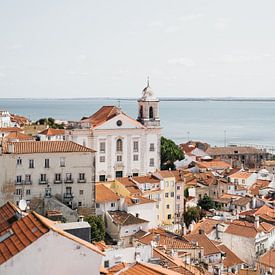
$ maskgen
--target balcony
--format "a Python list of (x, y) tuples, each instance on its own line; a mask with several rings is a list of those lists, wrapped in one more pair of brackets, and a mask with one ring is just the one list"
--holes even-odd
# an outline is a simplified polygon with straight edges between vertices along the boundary
[(70, 179), (66, 179), (65, 178), (64, 183), (68, 184), (72, 184), (74, 181), (71, 177)]
[(40, 185), (43, 185), (48, 184), (48, 179), (44, 179), (46, 180), (42, 179), (44, 180), (40, 179), (39, 182)]
[(86, 179), (78, 179), (77, 182), (80, 183), (86, 183)]
[(74, 194), (72, 193), (64, 193), (63, 198), (63, 202), (66, 202), (64, 203), (72, 201), (74, 198)]
[(32, 184), (32, 180), (25, 180), (25, 183), (23, 184), (27, 185), (31, 185)]
[(55, 184), (61, 184), (62, 182), (61, 178), (60, 180), (56, 180), (55, 178), (54, 183)]

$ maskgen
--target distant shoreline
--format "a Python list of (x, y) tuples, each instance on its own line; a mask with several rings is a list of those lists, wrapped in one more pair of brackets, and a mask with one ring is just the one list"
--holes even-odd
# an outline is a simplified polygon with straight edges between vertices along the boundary
[[(172, 102), (181, 101), (224, 101), (231, 102), (229, 101), (236, 102), (275, 102), (275, 97), (271, 98), (246, 98), (228, 97), (220, 98), (210, 97), (200, 98), (178, 97), (160, 97), (159, 100), (162, 101), (174, 101)], [(127, 98), (107, 97), (90, 97), (86, 98), (0, 98), (0, 103), (1, 105), (1, 100), (8, 100), (13, 101), (22, 100), (29, 100), (34, 101), (47, 100), (49, 101), (54, 100), (61, 100), (59, 101), (67, 100), (73, 100), (77, 101), (84, 100), (102, 100), (131, 101), (135, 101), (139, 99), (137, 98)]]

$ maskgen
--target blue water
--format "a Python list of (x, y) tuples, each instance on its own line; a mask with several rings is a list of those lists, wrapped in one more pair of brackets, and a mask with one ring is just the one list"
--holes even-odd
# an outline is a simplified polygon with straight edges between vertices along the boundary
[[(275, 145), (275, 102), (269, 102), (221, 101), (162, 101), (160, 104), (160, 114), (162, 130), (162, 134), (178, 143), (185, 142), (188, 138), (194, 140), (199, 140), (210, 143), (212, 145), (223, 145), (226, 136), (226, 143), (246, 144)], [(58, 119), (73, 120), (78, 120), (82, 117), (91, 115), (103, 105), (118, 105), (118, 101), (105, 99), (66, 99), (62, 100), (58, 99), (47, 100), (7, 99), (0, 99), (0, 109), (4, 109), (14, 113), (23, 115), (33, 120), (44, 117), (53, 117)], [(119, 103), (124, 112), (135, 118), (137, 117), (137, 101), (123, 100)]]

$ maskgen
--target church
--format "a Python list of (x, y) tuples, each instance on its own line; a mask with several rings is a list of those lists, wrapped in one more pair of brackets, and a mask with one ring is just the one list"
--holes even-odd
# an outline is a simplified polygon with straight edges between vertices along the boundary
[(147, 85), (143, 90), (141, 98), (138, 101), (138, 115), (137, 119), (132, 118), (125, 113), (118, 106), (103, 106), (97, 112), (90, 116), (81, 120), (76, 127), (66, 132), (67, 139), (96, 150), (95, 166), (96, 170), (95, 181), (105, 181), (112, 180), (119, 177), (136, 176), (146, 175), (150, 172), (153, 172), (160, 168), (160, 145), (161, 131), (159, 113), (159, 101), (155, 96), (150, 86), (148, 81)]

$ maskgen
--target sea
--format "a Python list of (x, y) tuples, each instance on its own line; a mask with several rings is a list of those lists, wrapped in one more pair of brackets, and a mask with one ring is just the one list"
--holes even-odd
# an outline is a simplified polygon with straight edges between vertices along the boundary
[[(209, 143), (213, 146), (236, 145), (252, 145), (275, 146), (275, 101), (255, 101), (251, 100), (247, 101), (225, 100), (160, 100), (160, 115), (162, 131), (162, 135), (173, 140), (178, 144), (191, 140), (197, 140)], [(0, 99), (0, 110), (7, 110), (12, 113), (25, 116), (34, 121), (46, 117), (52, 117), (56, 119), (67, 120), (80, 120), (82, 117), (91, 115), (104, 105), (113, 105), (120, 106), (123, 111), (135, 119), (138, 113), (138, 105), (136, 100), (130, 99), (125, 99), (89, 98), (87, 99)]]

